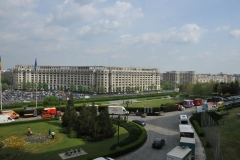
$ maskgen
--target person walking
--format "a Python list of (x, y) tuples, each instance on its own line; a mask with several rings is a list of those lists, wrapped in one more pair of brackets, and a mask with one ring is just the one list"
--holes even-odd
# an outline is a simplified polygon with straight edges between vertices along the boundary
[(55, 133), (53, 132), (51, 132), (52, 138), (53, 140), (54, 138)]
[(30, 127), (28, 127), (27, 130), (28, 135), (31, 135), (32, 133)]
[(51, 129), (48, 130), (49, 136), (51, 136)]

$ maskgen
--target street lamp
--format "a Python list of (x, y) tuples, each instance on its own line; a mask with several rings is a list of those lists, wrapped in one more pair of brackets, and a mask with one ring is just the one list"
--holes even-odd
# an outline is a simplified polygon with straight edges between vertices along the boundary
[(118, 115), (118, 143), (117, 141), (118, 145), (117, 143), (117, 149), (120, 148), (119, 143), (119, 127), (120, 119), (120, 115)]
[[(128, 104), (133, 102), (128, 100), (126, 101), (125, 102), (127, 106), (127, 111), (128, 109)], [(127, 121), (128, 119), (128, 114), (127, 116)], [(128, 112), (129, 112), (129, 111), (128, 110)]]

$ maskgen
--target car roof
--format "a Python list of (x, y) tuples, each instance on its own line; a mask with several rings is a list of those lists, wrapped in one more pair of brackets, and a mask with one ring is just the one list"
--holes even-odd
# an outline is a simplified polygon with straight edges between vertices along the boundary
[(154, 141), (161, 141), (163, 139), (161, 138), (155, 138)]
[(138, 120), (132, 120), (135, 121), (144, 122), (144, 120), (140, 120), (142, 119)]

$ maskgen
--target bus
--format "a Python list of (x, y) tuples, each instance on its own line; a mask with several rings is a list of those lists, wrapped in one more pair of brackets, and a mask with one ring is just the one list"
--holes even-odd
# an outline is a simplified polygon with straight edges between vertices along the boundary
[(179, 127), (180, 134), (180, 138), (183, 137), (194, 138), (194, 131), (192, 127), (190, 126), (192, 125), (184, 125), (180, 124)]

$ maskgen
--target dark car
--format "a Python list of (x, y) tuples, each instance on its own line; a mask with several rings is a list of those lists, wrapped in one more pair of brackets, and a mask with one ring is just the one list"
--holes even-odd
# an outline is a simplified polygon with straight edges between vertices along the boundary
[(152, 144), (152, 148), (157, 148), (161, 149), (164, 144), (165, 146), (165, 140), (161, 138), (155, 138), (155, 139)]
[(141, 120), (132, 120), (132, 122), (139, 124), (142, 126), (145, 126), (146, 125), (145, 121)]

